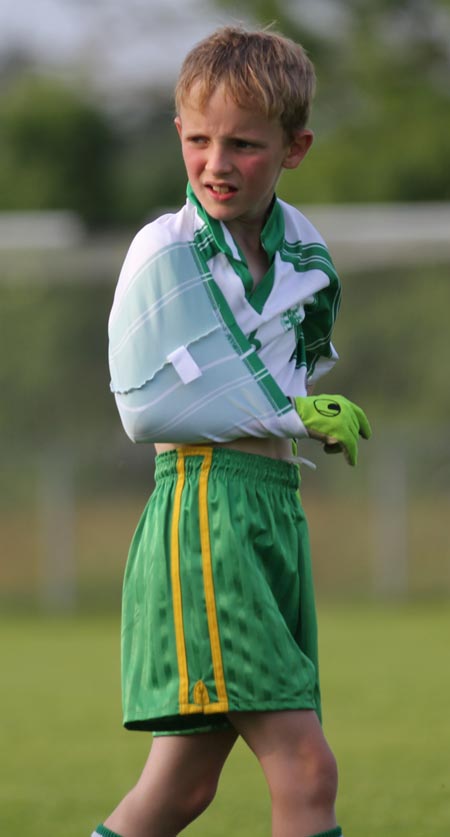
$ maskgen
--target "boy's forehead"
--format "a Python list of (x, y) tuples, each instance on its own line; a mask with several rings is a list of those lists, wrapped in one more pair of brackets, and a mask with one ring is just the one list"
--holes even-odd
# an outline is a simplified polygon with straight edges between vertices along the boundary
[(224, 102), (231, 102), (241, 107), (245, 104), (243, 98), (236, 102), (236, 97), (232, 95), (223, 82), (213, 85), (197, 80), (184, 93), (181, 103), (181, 105), (204, 113), (209, 107), (212, 100), (224, 100)]
[(198, 84), (193, 87), (180, 103), (180, 115), (198, 120), (212, 118), (226, 119), (228, 123), (238, 123), (242, 125), (265, 127), (281, 127), (279, 119), (268, 116), (261, 107), (257, 106), (254, 101), (249, 101), (245, 99), (238, 101), (230, 93), (223, 84), (218, 86), (213, 90), (207, 92)]

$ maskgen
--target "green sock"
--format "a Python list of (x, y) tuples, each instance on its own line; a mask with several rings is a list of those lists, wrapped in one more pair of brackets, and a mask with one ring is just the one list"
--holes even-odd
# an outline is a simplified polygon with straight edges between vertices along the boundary
[[(90, 837), (121, 837), (106, 827), (104, 825), (100, 824), (93, 833)], [(315, 835), (311, 835), (311, 837), (343, 837), (341, 828), (338, 825), (337, 827), (327, 831)]]
[(114, 832), (103, 825), (99, 824), (91, 836), (92, 837), (121, 837), (115, 832)]

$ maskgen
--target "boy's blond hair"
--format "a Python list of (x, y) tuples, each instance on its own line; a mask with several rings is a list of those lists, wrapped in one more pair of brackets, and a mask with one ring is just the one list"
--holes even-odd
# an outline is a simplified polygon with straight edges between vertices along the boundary
[(240, 107), (261, 110), (269, 119), (278, 118), (282, 127), (289, 138), (297, 130), (305, 128), (308, 119), (315, 87), (314, 67), (303, 49), (300, 45), (276, 32), (267, 30), (249, 31), (241, 27), (226, 26), (219, 29), (193, 47), (184, 60), (175, 90), (175, 100), (177, 111), (195, 95), (195, 106), (203, 107), (217, 88), (223, 84), (230, 98)]

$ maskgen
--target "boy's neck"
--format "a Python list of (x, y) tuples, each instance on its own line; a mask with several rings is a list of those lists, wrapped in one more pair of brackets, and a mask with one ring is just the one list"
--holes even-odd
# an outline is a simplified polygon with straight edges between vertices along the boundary
[(225, 225), (231, 234), (235, 242), (244, 253), (248, 251), (254, 253), (258, 252), (262, 247), (261, 240), (262, 224), (237, 224), (233, 222), (229, 223), (225, 223)]
[(255, 253), (262, 249), (261, 240), (261, 234), (264, 227), (270, 214), (274, 199), (274, 197), (263, 215), (257, 218), (244, 220), (241, 218), (224, 222), (237, 244), (243, 251), (248, 250)]
[(235, 226), (232, 224), (226, 224), (235, 242), (246, 260), (249, 271), (253, 279), (254, 287), (262, 280), (270, 266), (270, 260), (261, 242), (261, 237), (262, 225), (243, 225)]
[(257, 219), (246, 221), (239, 220), (227, 222), (225, 224), (243, 255), (248, 265), (249, 271), (253, 278), (255, 286), (259, 283), (266, 273), (270, 265), (270, 260), (261, 242), (261, 234), (270, 211), (270, 206), (264, 217)]

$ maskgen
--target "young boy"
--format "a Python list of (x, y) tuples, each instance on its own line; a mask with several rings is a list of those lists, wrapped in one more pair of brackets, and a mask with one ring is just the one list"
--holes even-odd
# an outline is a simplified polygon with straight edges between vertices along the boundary
[(341, 396), (308, 396), (311, 384), (334, 364), (336, 355), (329, 339), (339, 302), (339, 282), (323, 240), (303, 215), (274, 196), (281, 170), (297, 168), (309, 150), (314, 136), (306, 127), (314, 86), (314, 69), (300, 46), (274, 32), (224, 27), (196, 46), (185, 59), (176, 89), (176, 122), (189, 181), (187, 203), (181, 210), (147, 225), (132, 242), (117, 288), (109, 326), (112, 386), (124, 426), (132, 440), (156, 443), (155, 487), (132, 542), (124, 583), (122, 645), (124, 723), (127, 728), (149, 730), (154, 734), (150, 756), (136, 785), (94, 834), (104, 837), (170, 837), (182, 831), (212, 801), (223, 765), (239, 735), (259, 758), (272, 799), (272, 832), (275, 837), (341, 837), (334, 811), (337, 783), (336, 763), (321, 729), (316, 627), (307, 527), (298, 496), (298, 469), (292, 454), (292, 439), (308, 435), (320, 440), (328, 451), (341, 450), (352, 465), (356, 464), (358, 435), (368, 438), (371, 432), (364, 412)]

